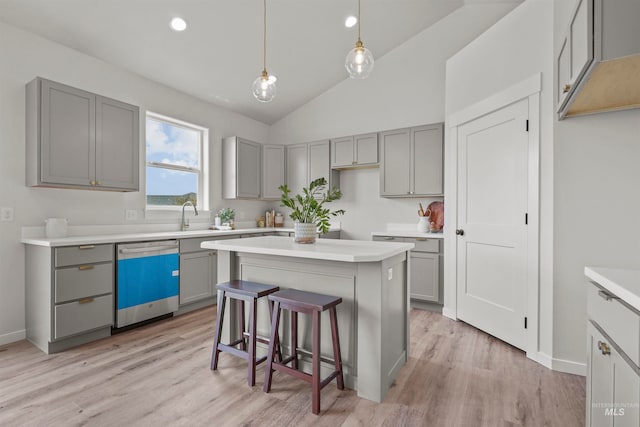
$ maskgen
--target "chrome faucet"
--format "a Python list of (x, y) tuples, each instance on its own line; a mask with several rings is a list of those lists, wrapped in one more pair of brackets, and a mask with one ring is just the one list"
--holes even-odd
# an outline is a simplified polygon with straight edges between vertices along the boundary
[(188, 229), (189, 225), (188, 219), (186, 222), (185, 219), (185, 206), (190, 205), (193, 207), (196, 217), (198, 214), (198, 212), (196, 207), (192, 202), (188, 200), (182, 206), (181, 227), (181, 231), (185, 231)]

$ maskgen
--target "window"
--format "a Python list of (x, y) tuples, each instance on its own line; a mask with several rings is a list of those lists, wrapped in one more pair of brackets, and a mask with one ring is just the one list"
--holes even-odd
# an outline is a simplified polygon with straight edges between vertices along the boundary
[(189, 200), (203, 210), (208, 208), (204, 189), (206, 168), (206, 157), (205, 153), (208, 139), (208, 131), (204, 128), (174, 119), (147, 112), (146, 121), (146, 185), (147, 207), (168, 208), (181, 205)]

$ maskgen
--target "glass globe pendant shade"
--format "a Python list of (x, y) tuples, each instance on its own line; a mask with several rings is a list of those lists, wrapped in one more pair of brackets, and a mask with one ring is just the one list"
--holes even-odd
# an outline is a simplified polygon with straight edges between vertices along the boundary
[(374, 65), (374, 59), (372, 54), (369, 50), (365, 48), (362, 42), (359, 39), (354, 49), (349, 52), (345, 60), (345, 66), (348, 72), (350, 78), (359, 79), (364, 79), (372, 72)]
[(262, 74), (254, 80), (252, 87), (252, 92), (254, 96), (258, 101), (263, 102), (271, 102), (276, 95), (276, 86), (275, 84), (276, 80), (276, 76), (269, 76), (265, 69)]

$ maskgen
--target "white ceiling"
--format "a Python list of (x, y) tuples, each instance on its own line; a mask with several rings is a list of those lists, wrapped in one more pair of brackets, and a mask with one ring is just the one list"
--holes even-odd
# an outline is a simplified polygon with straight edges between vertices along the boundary
[[(346, 78), (343, 60), (357, 38), (356, 28), (346, 29), (343, 22), (347, 16), (356, 12), (357, 0), (267, 0), (267, 70), (278, 77), (276, 99), (265, 105), (255, 100), (250, 93), (252, 82), (262, 71), (262, 0), (0, 0), (0, 20), (27, 30), (181, 91), (268, 124), (273, 123)], [(362, 40), (378, 59), (394, 48), (466, 3), (520, 2), (513, 0), (361, 0)], [(186, 31), (178, 34), (169, 28), (169, 20), (178, 15), (189, 23)]]

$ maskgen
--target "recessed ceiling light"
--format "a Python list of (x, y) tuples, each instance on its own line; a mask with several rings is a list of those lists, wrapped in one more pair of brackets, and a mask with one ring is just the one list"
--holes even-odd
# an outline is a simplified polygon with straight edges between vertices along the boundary
[(357, 22), (357, 18), (354, 16), (350, 16), (346, 18), (345, 22), (345, 26), (348, 28), (350, 28), (354, 26)]
[(170, 23), (170, 27), (175, 31), (179, 31), (177, 32), (183, 31), (186, 29), (187, 25), (186, 21), (183, 19), (179, 17), (174, 17)]

